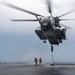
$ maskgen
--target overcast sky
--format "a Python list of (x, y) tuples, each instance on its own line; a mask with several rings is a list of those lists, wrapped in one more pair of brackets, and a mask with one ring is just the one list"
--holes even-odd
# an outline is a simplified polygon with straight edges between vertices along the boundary
[[(17, 61), (22, 62), (33, 62), (34, 58), (35, 57), (40, 58), (38, 57), (42, 57), (44, 62), (51, 62), (51, 58), (50, 45), (48, 41), (46, 44), (43, 44), (43, 40), (42, 42), (35, 33), (35, 29), (40, 26), (38, 22), (13, 22), (9, 20), (12, 19), (28, 19), (33, 18), (34, 20), (35, 16), (32, 15), (27, 13), (21, 12), (23, 11), (16, 10), (12, 8), (7, 7), (1, 4), (0, 5), (0, 62), (8, 61), (10, 62), (14, 61), (19, 62)], [(58, 46), (54, 46), (54, 58), (55, 62), (74, 62), (75, 64), (75, 22), (73, 21), (68, 21), (64, 22), (60, 22), (68, 26), (72, 27), (72, 29), (68, 30), (67, 31), (67, 39), (69, 40), (63, 41), (63, 43)], [(46, 16), (50, 15), (47, 10), (45, 2), (45, 0), (40, 0), (42, 1), (38, 0), (2, 0), (4, 1), (12, 4), (17, 6), (28, 10), (42, 15), (45, 16)], [(75, 1), (73, 0), (52, 0), (52, 4), (53, 16), (58, 16), (62, 14), (71, 10), (74, 10), (75, 8)], [(75, 12), (72, 13), (61, 18), (70, 19), (74, 19), (75, 17)]]

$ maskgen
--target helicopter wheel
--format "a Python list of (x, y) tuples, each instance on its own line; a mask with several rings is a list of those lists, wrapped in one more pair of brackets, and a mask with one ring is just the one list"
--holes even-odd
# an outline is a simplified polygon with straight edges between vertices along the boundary
[(62, 43), (62, 40), (60, 40), (60, 43)]
[(43, 43), (46, 43), (46, 40), (44, 40)]
[(59, 42), (62, 43), (62, 40), (60, 38)]

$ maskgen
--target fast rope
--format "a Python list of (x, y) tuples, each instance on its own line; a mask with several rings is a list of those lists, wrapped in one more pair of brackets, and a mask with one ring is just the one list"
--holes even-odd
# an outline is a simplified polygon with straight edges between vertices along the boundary
[(53, 59), (53, 46), (51, 46), (51, 50), (52, 56), (52, 61), (55, 65), (56, 64)]

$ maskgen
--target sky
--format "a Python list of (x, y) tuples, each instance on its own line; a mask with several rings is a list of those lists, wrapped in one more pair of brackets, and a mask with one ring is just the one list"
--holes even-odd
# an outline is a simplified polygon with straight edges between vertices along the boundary
[[(18, 10), (13, 9), (3, 5), (0, 3), (0, 62), (33, 62), (35, 57), (40, 58), (38, 57), (42, 57), (44, 63), (45, 62), (52, 62), (51, 60), (51, 56), (50, 45), (48, 41), (47, 42), (46, 44), (43, 44), (43, 40), (42, 42), (35, 33), (35, 29), (41, 25), (37, 22), (13, 22), (9, 19), (35, 19), (35, 16), (32, 15)], [(61, 23), (71, 27), (72, 29), (67, 30), (67, 40), (63, 41), (63, 43), (58, 46), (54, 46), (54, 61), (58, 63), (58, 62), (62, 62), (67, 63), (65, 62), (71, 63), (75, 63), (75, 21), (68, 21), (64, 22), (61, 22)], [(50, 14), (48, 12), (47, 7), (45, 1), (46, 0), (40, 0), (42, 1), (38, 0), (1, 0), (6, 2), (7, 2), (27, 10), (40, 14), (44, 16), (49, 16)], [(73, 0), (52, 0), (52, 8), (53, 16), (58, 16), (62, 14), (71, 10), (74, 10), (75, 8), (75, 1)], [(70, 19), (74, 19), (75, 17), (75, 12), (72, 13), (67, 15), (61, 18)], [(2, 1), (0, 0), (0, 2)]]

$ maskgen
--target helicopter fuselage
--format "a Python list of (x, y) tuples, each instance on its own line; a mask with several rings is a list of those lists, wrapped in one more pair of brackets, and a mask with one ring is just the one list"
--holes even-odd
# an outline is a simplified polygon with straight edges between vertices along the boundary
[(48, 40), (51, 45), (59, 45), (57, 44), (62, 43), (62, 40), (65, 39), (66, 39), (65, 30), (66, 29), (61, 29), (60, 27), (56, 27), (54, 18), (52, 17), (47, 17), (49, 18), (44, 18), (40, 20), (40, 25), (41, 27), (39, 29), (35, 30), (36, 33), (41, 40), (44, 40), (44, 44), (46, 39), (47, 40)]

